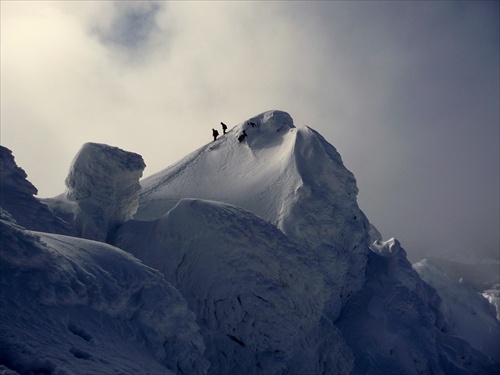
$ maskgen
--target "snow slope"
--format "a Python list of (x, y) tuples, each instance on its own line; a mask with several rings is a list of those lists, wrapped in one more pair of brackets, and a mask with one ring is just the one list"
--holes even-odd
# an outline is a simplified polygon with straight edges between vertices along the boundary
[(27, 231), (15, 223), (8, 213), (2, 210), (0, 224), (2, 239), (0, 257), (1, 276), (0, 323), (1, 364), (19, 373), (96, 374), (136, 373), (146, 374), (205, 373), (209, 364), (203, 357), (204, 345), (193, 315), (187, 308), (184, 298), (164, 280), (161, 274), (141, 264), (129, 254), (105, 244), (61, 235)]
[[(363, 289), (352, 298), (344, 310), (341, 317), (336, 323), (342, 332), (347, 344), (356, 355), (355, 366), (351, 374), (493, 374), (499, 370), (498, 358), (491, 359), (462, 339), (454, 336), (449, 330), (447, 316), (441, 313), (442, 302), (438, 292), (422, 280), (406, 258), (406, 254), (397, 240), (393, 239), (384, 242), (378, 241), (373, 242), (367, 269), (367, 279)], [(473, 322), (461, 322), (473, 326), (482, 324), (480, 318)], [(497, 338), (495, 332), (485, 333), (490, 339)]]
[(170, 282), (187, 298), (190, 309), (195, 312), (207, 349), (207, 357), (211, 364), (210, 373), (214, 374), (349, 373), (355, 359), (338, 331), (323, 314), (331, 292), (325, 285), (326, 281), (319, 271), (320, 267), (312, 254), (287, 237), (274, 226), (249, 212), (231, 205), (205, 200), (183, 199), (163, 217), (153, 222), (137, 221), (129, 222), (120, 228), (116, 244), (140, 258), (146, 263), (162, 271)]
[[(167, 213), (181, 198), (196, 198), (223, 202), (243, 208), (268, 221), (294, 239), (313, 249), (316, 257), (321, 258), (320, 266), (335, 290), (331, 294), (337, 296), (344, 290), (348, 293), (359, 289), (363, 282), (367, 256), (369, 249), (369, 222), (357, 205), (356, 196), (358, 191), (354, 177), (345, 167), (335, 148), (316, 132), (305, 126), (296, 129), (290, 114), (276, 110), (262, 113), (235, 126), (226, 135), (194, 152), (174, 165), (141, 181), (140, 203), (135, 220), (154, 220)], [(331, 313), (333, 318), (338, 314), (344, 301), (336, 298), (331, 301)], [(237, 138), (244, 130), (249, 136), (241, 143)]]
[(440, 307), (441, 311), (445, 317), (448, 326), (447, 328), (450, 333), (463, 339), (492, 358), (498, 358), (500, 351), (500, 323), (496, 318), (496, 309), (483, 295), (475, 291), (468, 285), (450, 280), (447, 275), (429, 260), (425, 259), (413, 265), (413, 267), (423, 280), (436, 289), (443, 301)]

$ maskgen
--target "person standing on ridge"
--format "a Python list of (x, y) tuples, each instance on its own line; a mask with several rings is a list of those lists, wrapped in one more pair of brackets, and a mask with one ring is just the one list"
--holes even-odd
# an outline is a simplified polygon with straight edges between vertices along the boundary
[(226, 134), (227, 127), (226, 124), (225, 125), (222, 121), (221, 123), (223, 131), (223, 134)]
[(212, 133), (214, 138), (214, 142), (216, 140), (219, 134), (217, 130), (213, 129), (212, 128)]

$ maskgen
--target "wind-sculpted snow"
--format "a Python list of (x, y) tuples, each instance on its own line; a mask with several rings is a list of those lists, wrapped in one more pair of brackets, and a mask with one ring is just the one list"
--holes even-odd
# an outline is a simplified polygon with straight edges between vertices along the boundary
[[(135, 218), (139, 220), (150, 220), (158, 218), (166, 213), (182, 198), (193, 198), (219, 201), (241, 207), (272, 223), (286, 234), (314, 250), (332, 289), (332, 297), (329, 304), (328, 316), (335, 319), (347, 297), (360, 288), (363, 282), (367, 256), (369, 249), (369, 222), (357, 205), (356, 196), (358, 191), (354, 177), (345, 167), (335, 148), (316, 132), (305, 126), (296, 128), (289, 114), (279, 111), (269, 111), (244, 121), (218, 140), (201, 148), (173, 166), (141, 181), (140, 205)], [(240, 143), (237, 138), (245, 130), (248, 137)]]
[(21, 225), (29, 229), (70, 235), (74, 233), (72, 229), (68, 223), (62, 220), (43, 203), (33, 196), (37, 194), (37, 189), (27, 180), (27, 176), (23, 169), (18, 167), (10, 150), (0, 145), (0, 207), (9, 212), (16, 221)]
[(129, 254), (105, 244), (59, 235), (29, 232), (18, 226), (6, 212), (1, 211), (0, 229), (2, 236), (0, 257), (1, 275), (0, 343), (2, 365), (18, 373), (97, 374), (144, 374), (205, 373), (209, 365), (203, 357), (204, 346), (192, 313), (187, 308), (184, 298), (164, 280), (158, 272), (144, 266)]
[[(316, 132), (306, 126), (296, 128), (291, 117), (287, 113), (279, 111), (267, 111), (236, 126), (216, 141), (204, 146), (176, 164), (141, 181), (140, 206), (135, 218), (140, 220), (155, 219), (166, 213), (182, 198), (199, 198), (229, 203), (246, 209), (274, 224), (285, 233), (312, 246), (333, 245), (352, 247), (369, 240), (364, 237), (369, 224), (356, 202), (357, 189), (354, 177), (344, 166), (340, 156), (334, 148)], [(238, 142), (237, 137), (244, 129), (249, 136), (242, 142)]]
[(500, 369), (497, 358), (493, 360), (462, 339), (454, 336), (449, 330), (449, 323), (441, 312), (442, 301), (437, 292), (420, 278), (406, 258), (406, 254), (397, 240), (393, 239), (385, 242), (376, 241), (372, 246), (367, 269), (367, 280), (362, 290), (354, 296), (343, 311), (341, 318), (336, 323), (341, 330), (346, 341), (355, 354), (356, 358), (353, 374), (495, 374)]
[(145, 163), (140, 155), (122, 150), (116, 147), (93, 143), (85, 143), (72, 162), (69, 173), (66, 179), (67, 192), (63, 195), (47, 201), (61, 216), (65, 216), (74, 223), (78, 236), (89, 239), (106, 242), (120, 224), (132, 218), (138, 208), (138, 193), (140, 189), (139, 180), (145, 167)]
[(161, 270), (169, 281), (185, 296), (191, 309), (196, 314), (207, 349), (207, 357), (211, 364), (210, 373), (214, 374), (349, 373), (353, 363), (353, 356), (336, 327), (323, 315), (324, 305), (331, 295), (312, 253), (300, 247), (272, 225), (242, 209), (217, 202), (184, 199), (163, 217), (151, 223), (138, 221), (128, 222), (119, 229), (116, 245), (135, 254), (147, 264)]
[(490, 304), (484, 296), (476, 292), (469, 286), (458, 282), (454, 282), (448, 278), (446, 274), (430, 261), (425, 259), (413, 265), (413, 267), (423, 280), (437, 290), (443, 302), (440, 306), (440, 310), (444, 316), (447, 323), (447, 330), (448, 332), (465, 340), (497, 362), (500, 362), (500, 323), (496, 318), (496, 310), (494, 305)]

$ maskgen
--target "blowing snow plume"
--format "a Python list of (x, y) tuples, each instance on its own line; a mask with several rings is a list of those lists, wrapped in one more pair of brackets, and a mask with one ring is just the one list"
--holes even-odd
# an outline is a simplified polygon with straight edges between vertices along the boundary
[(78, 235), (84, 238), (101, 241), (106, 241), (114, 229), (120, 224), (132, 218), (138, 207), (138, 193), (140, 189), (139, 180), (145, 167), (145, 163), (140, 155), (122, 150), (116, 147), (94, 143), (85, 143), (72, 162), (66, 181), (67, 191), (64, 197), (73, 204), (74, 222)]

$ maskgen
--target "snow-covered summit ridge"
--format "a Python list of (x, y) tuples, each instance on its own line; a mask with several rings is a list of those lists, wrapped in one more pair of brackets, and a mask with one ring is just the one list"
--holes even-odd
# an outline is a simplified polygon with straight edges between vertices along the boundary
[[(140, 204), (134, 219), (144, 221), (157, 220), (169, 212), (182, 199), (200, 199), (221, 202), (242, 208), (269, 222), (284, 233), (313, 251), (322, 260), (321, 265), (327, 277), (338, 288), (352, 293), (360, 288), (363, 281), (370, 241), (369, 222), (358, 206), (356, 198), (358, 190), (354, 176), (344, 165), (337, 150), (314, 130), (306, 126), (295, 127), (290, 115), (281, 111), (268, 111), (248, 119), (235, 126), (226, 134), (200, 148), (175, 164), (141, 181)], [(331, 309), (332, 316), (338, 314), (344, 301), (332, 296)], [(247, 137), (240, 142), (238, 138), (245, 129)], [(342, 294), (335, 292), (331, 296)]]
[[(200, 148), (175, 164), (141, 181), (140, 205), (135, 218), (141, 220), (150, 220), (158, 218), (165, 214), (183, 198), (196, 198), (223, 202), (244, 208), (271, 222), (284, 232), (297, 240), (304, 241), (313, 246), (325, 243), (331, 245), (343, 237), (341, 246), (354, 248), (361, 239), (368, 241), (365, 235), (369, 224), (366, 218), (357, 205), (356, 196), (358, 191), (354, 176), (345, 167), (339, 154), (321, 135), (306, 126), (296, 127), (289, 113), (273, 110), (250, 118), (235, 126), (226, 134)], [(238, 138), (244, 130), (248, 136), (239, 143)], [(352, 233), (357, 239), (348, 240)]]
[(292, 118), (287, 112), (276, 110), (271, 110), (253, 117), (235, 126), (229, 133), (236, 138), (244, 131), (249, 135), (245, 140), (245, 141), (248, 146), (256, 149), (260, 148), (271, 147), (276, 143), (283, 139), (283, 136), (289, 131), (296, 128)]

